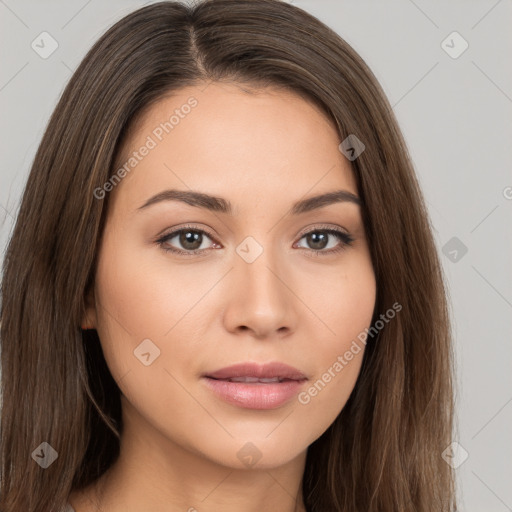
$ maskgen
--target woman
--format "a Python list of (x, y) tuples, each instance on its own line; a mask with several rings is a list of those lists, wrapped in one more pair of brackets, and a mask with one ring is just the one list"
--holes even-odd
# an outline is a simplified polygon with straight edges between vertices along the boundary
[(402, 136), (387, 99), (370, 69), (348, 44), (318, 20), (297, 7), (275, 0), (210, 0), (190, 7), (174, 2), (158, 2), (127, 15), (100, 38), (73, 75), (54, 112), (33, 163), (3, 269), (1, 322), (2, 352), (1, 480), (0, 509), (7, 512), (186, 510), (322, 512), (455, 510), (454, 475), (440, 455), (451, 442), (453, 415), (451, 334), (443, 279), (424, 201)]

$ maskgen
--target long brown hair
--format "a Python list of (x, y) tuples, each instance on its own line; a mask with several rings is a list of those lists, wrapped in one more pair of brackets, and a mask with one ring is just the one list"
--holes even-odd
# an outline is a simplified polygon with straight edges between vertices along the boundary
[[(327, 431), (308, 448), (303, 484), (304, 501), (309, 512), (410, 512), (455, 511), (455, 483), (453, 471), (440, 455), (452, 440), (454, 415), (452, 339), (444, 280), (424, 202), (404, 140), (386, 96), (366, 63), (342, 38), (316, 18), (297, 7), (277, 0), (211, 0), (191, 6), (167, 1), (144, 7), (121, 19), (98, 40), (73, 75), (51, 117), (32, 166), (14, 230), (6, 252), (3, 271), (1, 315), (1, 364), (2, 378), (0, 511), (5, 512), (60, 512), (72, 490), (83, 488), (100, 477), (118, 456), (121, 425), (120, 392), (105, 363), (97, 333), (80, 329), (87, 294), (94, 280), (97, 253), (109, 202), (109, 194), (99, 201), (94, 192), (112, 177), (119, 149), (136, 117), (168, 92), (208, 81), (226, 81), (255, 86), (284, 86), (320, 106), (338, 129), (340, 142), (354, 133), (366, 148), (351, 164), (363, 204), (363, 217), (377, 283), (377, 297), (373, 321), (398, 302), (402, 311), (368, 340), (359, 379), (345, 407)], [(33, 452), (46, 441), (59, 456), (45, 469), (35, 462)]]

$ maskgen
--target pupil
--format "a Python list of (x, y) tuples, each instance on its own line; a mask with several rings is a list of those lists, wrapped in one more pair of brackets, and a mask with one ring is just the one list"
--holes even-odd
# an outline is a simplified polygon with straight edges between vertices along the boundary
[[(201, 243), (201, 233), (189, 231), (181, 232), (180, 238), (180, 242), (182, 245), (184, 247), (191, 250), (194, 250), (200, 247)], [(191, 246), (187, 244), (193, 245)]]
[(320, 235), (319, 236), (316, 232), (309, 235), (311, 241), (312, 239), (313, 243), (313, 248), (316, 249), (321, 249), (325, 247), (327, 242), (327, 237), (325, 233), (320, 233)]

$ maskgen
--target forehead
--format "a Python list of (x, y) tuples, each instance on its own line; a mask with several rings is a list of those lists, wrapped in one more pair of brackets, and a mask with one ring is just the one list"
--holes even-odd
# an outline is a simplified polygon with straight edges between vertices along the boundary
[(308, 193), (343, 188), (357, 194), (356, 184), (350, 164), (338, 149), (341, 141), (332, 121), (315, 105), (296, 94), (287, 90), (271, 88), (250, 90), (235, 84), (213, 84), (187, 87), (173, 92), (152, 105), (132, 127), (119, 155), (117, 168), (131, 161), (130, 170), (113, 194), (122, 193), (125, 200), (133, 204), (165, 188), (192, 189), (230, 198), (236, 206), (236, 197), (261, 201), (269, 194), (275, 197), (277, 193), (294, 201), (299, 197)]

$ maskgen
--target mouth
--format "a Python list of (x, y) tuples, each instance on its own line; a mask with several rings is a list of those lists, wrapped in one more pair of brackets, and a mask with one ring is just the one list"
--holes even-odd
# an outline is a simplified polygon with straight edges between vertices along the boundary
[(222, 400), (238, 407), (252, 409), (274, 409), (282, 406), (291, 400), (300, 390), (304, 383), (309, 379), (297, 369), (283, 363), (260, 364), (249, 362), (228, 367), (202, 375), (202, 380), (215, 395)]
[(224, 379), (220, 379), (212, 377), (207, 377), (216, 380), (220, 380), (228, 382), (235, 382), (257, 384), (257, 383), (264, 384), (273, 383), (277, 383), (289, 381), (296, 381), (300, 379), (293, 379), (281, 377), (266, 378), (262, 378), (247, 376), (245, 377), (237, 377)]

